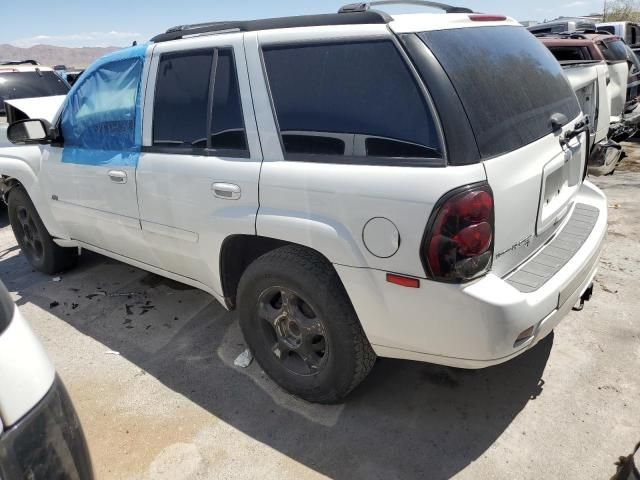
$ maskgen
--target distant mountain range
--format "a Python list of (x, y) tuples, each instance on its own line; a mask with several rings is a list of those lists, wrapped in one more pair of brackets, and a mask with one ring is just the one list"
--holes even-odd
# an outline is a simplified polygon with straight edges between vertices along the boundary
[(122, 47), (91, 47), (73, 48), (48, 45), (37, 45), (27, 48), (18, 47), (7, 44), (0, 44), (0, 61), (23, 60), (30, 59), (47, 66), (62, 65), (75, 68), (85, 68), (98, 58), (106, 54), (120, 49)]

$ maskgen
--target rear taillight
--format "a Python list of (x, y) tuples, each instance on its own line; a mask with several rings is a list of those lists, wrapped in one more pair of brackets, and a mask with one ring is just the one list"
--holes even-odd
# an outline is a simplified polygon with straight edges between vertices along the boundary
[(423, 261), (428, 275), (435, 280), (460, 283), (473, 279), (489, 271), (493, 257), (494, 213), (493, 197), (490, 187), (485, 184), (476, 184), (452, 191), (443, 197), (436, 206), (429, 222), (422, 254)]

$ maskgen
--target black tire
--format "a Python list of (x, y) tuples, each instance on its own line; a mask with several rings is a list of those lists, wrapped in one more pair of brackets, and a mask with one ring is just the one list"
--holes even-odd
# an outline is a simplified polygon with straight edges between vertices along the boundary
[(329, 262), (313, 251), (301, 246), (285, 246), (261, 256), (250, 265), (242, 276), (238, 289), (238, 310), (241, 328), (247, 343), (259, 364), (274, 381), (289, 392), (308, 401), (320, 403), (335, 403), (342, 399), (364, 379), (372, 368), (376, 357), (365, 335), (340, 279)]
[(78, 253), (76, 248), (64, 248), (55, 244), (51, 236), (44, 225), (26, 191), (20, 187), (16, 187), (9, 192), (8, 207), (8, 214), (10, 223), (19, 247), (29, 262), (36, 270), (48, 274), (54, 274), (72, 268), (77, 262)]

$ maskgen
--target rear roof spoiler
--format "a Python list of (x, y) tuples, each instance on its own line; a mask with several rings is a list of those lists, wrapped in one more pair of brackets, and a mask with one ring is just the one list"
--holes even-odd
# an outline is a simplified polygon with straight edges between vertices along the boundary
[(475, 13), (470, 8), (453, 6), (441, 3), (422, 0), (379, 0), (374, 2), (348, 4), (340, 8), (339, 13), (344, 13), (363, 12), (371, 9), (371, 7), (375, 7), (383, 5), (412, 5), (435, 8), (443, 10), (447, 13)]

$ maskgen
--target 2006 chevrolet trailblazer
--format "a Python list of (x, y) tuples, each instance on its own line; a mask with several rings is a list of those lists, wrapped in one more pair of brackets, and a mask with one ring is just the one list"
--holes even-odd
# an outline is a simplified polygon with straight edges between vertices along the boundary
[(368, 374), (377, 356), (418, 360), (466, 368), (479, 368), (503, 362), (525, 351), (549, 333), (577, 302), (588, 297), (607, 226), (606, 197), (584, 178), (588, 123), (557, 61), (527, 30), (509, 18), (421, 1), (446, 13), (390, 15), (361, 4), (346, 6), (338, 14), (192, 25), (173, 28), (144, 44), (102, 58), (83, 74), (54, 118), (12, 123), (7, 134), (16, 145), (1, 151), (0, 168), (12, 226), (22, 251), (36, 269), (50, 273), (71, 267), (82, 247), (205, 290), (229, 309), (237, 308), (243, 333), (261, 366), (281, 386), (300, 397), (317, 402), (338, 401)]

